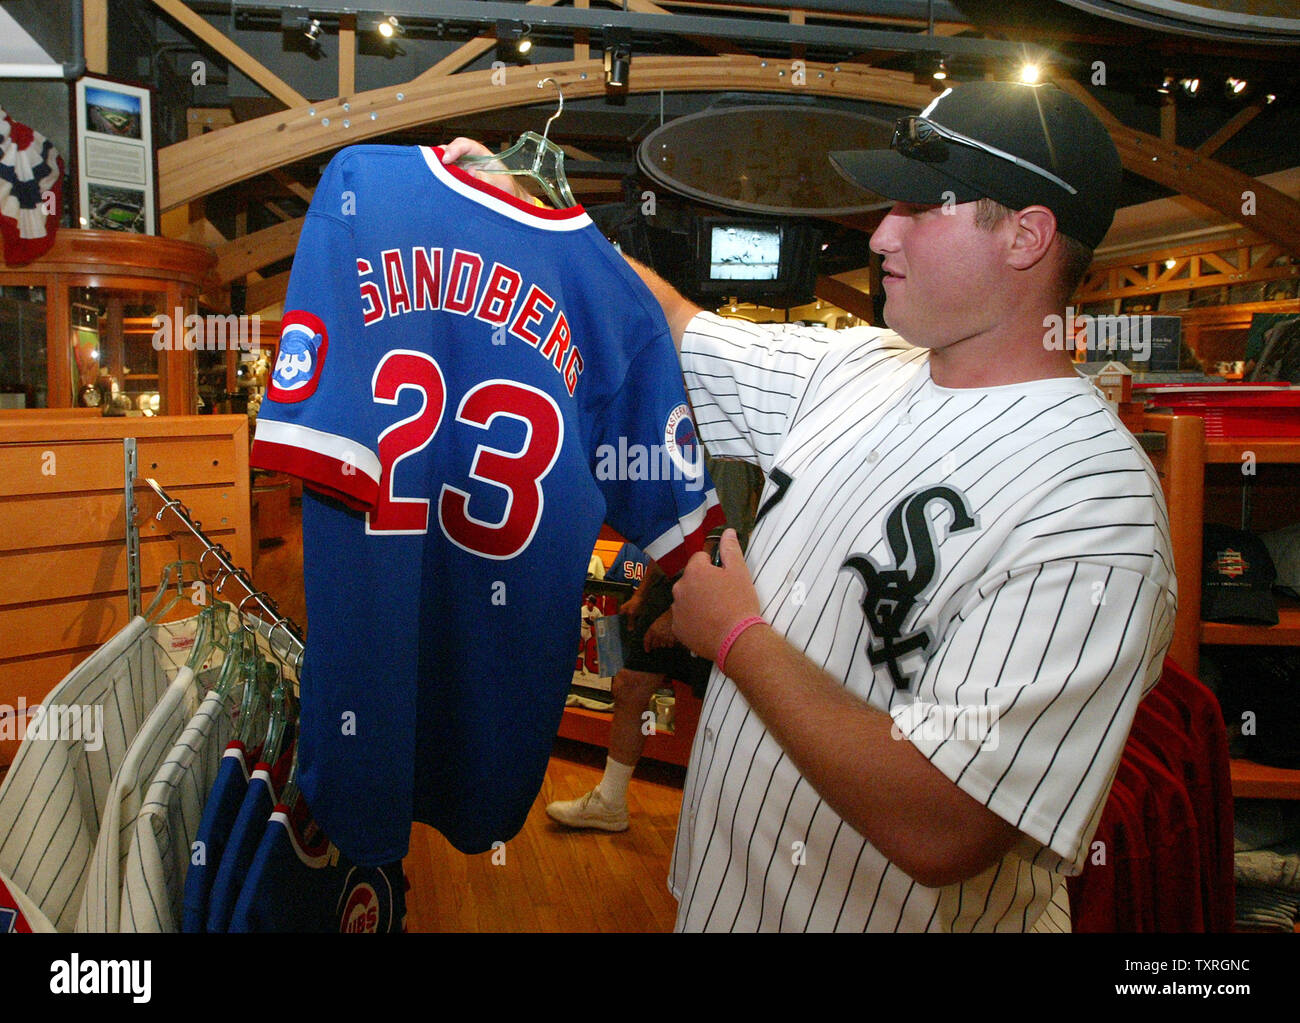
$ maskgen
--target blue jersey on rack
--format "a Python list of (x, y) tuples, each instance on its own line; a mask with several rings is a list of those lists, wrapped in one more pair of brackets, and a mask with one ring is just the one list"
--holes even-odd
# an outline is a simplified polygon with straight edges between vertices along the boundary
[(244, 745), (236, 740), (229, 744), (223, 754), (216, 778), (205, 802), (195, 840), (193, 853), (185, 875), (183, 899), (182, 931), (186, 933), (202, 933), (206, 931), (210, 894), (229, 837), (248, 789), (249, 771)]
[(320, 933), (390, 933), (404, 930), (407, 885), (400, 861), (383, 867), (364, 867), (354, 864), (332, 844), (313, 820), (304, 799), (300, 797), (292, 808), (279, 803), (271, 815), (240, 892), (230, 924), (231, 933)]
[(432, 824), (463, 852), (481, 852), (517, 833), (541, 784), (570, 679), (587, 563), (603, 520), (644, 549), (670, 573), (679, 570), (721, 518), (686, 401), (679, 364), (659, 304), (581, 209), (541, 210), (442, 164), (438, 148), (357, 145), (335, 155), (316, 189), (294, 260), (276, 364), (258, 419), (252, 464), (301, 476), (311, 485), (303, 500), (304, 576), (311, 633), (302, 673), (299, 783), (321, 827), (355, 862), (378, 866), (405, 856), (412, 818)]

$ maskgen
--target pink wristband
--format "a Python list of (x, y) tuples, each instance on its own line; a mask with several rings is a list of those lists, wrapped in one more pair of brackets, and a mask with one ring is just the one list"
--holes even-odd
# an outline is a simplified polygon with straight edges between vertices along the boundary
[(715, 662), (719, 669), (725, 671), (724, 661), (735, 641), (750, 627), (759, 624), (767, 624), (764, 618), (755, 614), (738, 622), (720, 644)]

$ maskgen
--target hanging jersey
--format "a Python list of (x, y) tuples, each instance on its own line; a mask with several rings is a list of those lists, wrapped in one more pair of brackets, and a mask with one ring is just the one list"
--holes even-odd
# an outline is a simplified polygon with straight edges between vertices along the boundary
[(282, 753), (274, 768), (262, 761), (256, 764), (232, 827), (210, 890), (208, 910), (204, 928), (209, 933), (224, 933), (228, 931), (235, 905), (269, 818), (288, 775), (292, 752), (291, 748)]
[(177, 741), (200, 702), (201, 693), (198, 679), (188, 667), (182, 667), (141, 727), (112, 781), (88, 874), (86, 886), (75, 929), (80, 933), (113, 933), (119, 931), (124, 871), (131, 839), (147, 788)]
[(227, 744), (210, 792), (204, 806), (185, 875), (182, 904), (181, 930), (186, 933), (205, 933), (211, 890), (231, 832), (248, 789), (250, 759), (256, 761), (256, 751), (250, 756), (238, 739)]
[(170, 683), (147, 620), (138, 616), (54, 687), (43, 702), (42, 716), (27, 719), (27, 733), (0, 788), (0, 870), (65, 934), (74, 928), (110, 785), (142, 723)]
[(292, 269), (277, 361), (259, 414), (252, 463), (303, 477), (315, 489), (303, 501), (304, 579), (312, 634), (303, 669), (299, 783), (325, 833), (356, 862), (383, 865), (405, 856), (413, 817), (437, 827), (463, 852), (481, 852), (517, 833), (541, 784), (569, 681), (587, 563), (604, 520), (671, 571), (679, 569), (720, 517), (696, 439), (670, 334), (658, 304), (580, 208), (542, 211), (442, 164), (439, 149), (359, 145), (343, 150), (327, 166), (308, 212)]
[(136, 933), (170, 933), (180, 930), (184, 879), (205, 804), (234, 726), (226, 697), (214, 690), (208, 693), (151, 782), (133, 828), (123, 874), (120, 931)]
[(604, 577), (606, 581), (629, 583), (638, 587), (644, 578), (649, 561), (644, 552), (629, 542), (622, 545), (614, 557), (612, 565)]
[(406, 882), (400, 861), (383, 867), (363, 867), (349, 861), (330, 841), (312, 819), (305, 800), (300, 797), (293, 808), (279, 803), (273, 812), (240, 893), (230, 925), (231, 932), (320, 933), (390, 933), (404, 930)]

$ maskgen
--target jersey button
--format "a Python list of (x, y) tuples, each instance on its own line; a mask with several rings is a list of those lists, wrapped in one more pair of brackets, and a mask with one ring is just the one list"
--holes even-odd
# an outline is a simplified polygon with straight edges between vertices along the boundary
[(869, 464), (874, 464), (879, 460), (880, 456), (878, 451), (873, 450), (866, 455), (865, 461)]

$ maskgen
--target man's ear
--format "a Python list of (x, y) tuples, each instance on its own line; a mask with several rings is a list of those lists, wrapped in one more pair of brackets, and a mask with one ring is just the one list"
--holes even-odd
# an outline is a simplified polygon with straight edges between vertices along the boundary
[(1044, 206), (1029, 206), (1013, 214), (1011, 221), (1015, 233), (1008, 254), (1008, 265), (1019, 270), (1029, 269), (1043, 259), (1050, 250), (1057, 233), (1056, 216)]

